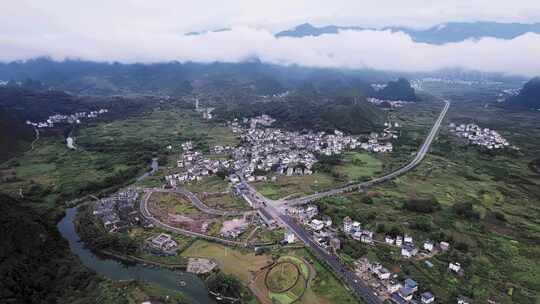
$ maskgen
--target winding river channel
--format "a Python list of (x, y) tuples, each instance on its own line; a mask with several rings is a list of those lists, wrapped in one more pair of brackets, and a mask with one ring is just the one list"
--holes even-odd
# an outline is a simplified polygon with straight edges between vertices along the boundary
[[(112, 259), (103, 259), (97, 256), (84, 246), (76, 232), (73, 221), (77, 212), (76, 207), (66, 209), (66, 216), (56, 225), (63, 237), (68, 240), (71, 251), (78, 256), (81, 261), (85, 266), (106, 277), (112, 280), (137, 280), (157, 284), (162, 287), (168, 289), (182, 292), (190, 303), (199, 304), (214, 304), (215, 302), (209, 297), (207, 288), (202, 280), (195, 275), (190, 273), (160, 268), (150, 267), (137, 264), (133, 265), (127, 265)], [(179, 281), (185, 282), (185, 286), (180, 286)]]

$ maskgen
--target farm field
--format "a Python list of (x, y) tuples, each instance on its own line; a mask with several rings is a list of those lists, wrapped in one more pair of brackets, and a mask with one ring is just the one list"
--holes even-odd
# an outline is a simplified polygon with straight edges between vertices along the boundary
[(194, 243), (182, 253), (182, 256), (187, 257), (201, 257), (214, 260), (225, 274), (229, 274), (234, 276), (246, 284), (248, 282), (253, 278), (253, 273), (270, 264), (271, 262), (271, 258), (264, 255), (255, 255), (255, 253), (227, 247), (219, 244), (211, 243), (199, 240)]
[(253, 184), (257, 190), (267, 197), (274, 199), (278, 199), (287, 196), (299, 196), (321, 191), (334, 187), (339, 184), (333, 177), (325, 173), (314, 173), (313, 175), (299, 176), (278, 176), (276, 182), (257, 182)]
[(341, 164), (333, 168), (333, 171), (337, 172), (339, 176), (343, 176), (346, 180), (351, 181), (358, 181), (364, 179), (371, 178), (382, 174), (382, 163), (375, 155), (367, 153), (361, 152), (348, 152), (345, 153)]
[[(63, 136), (56, 134), (43, 134), (33, 150), (0, 165), (0, 172), (14, 174), (15, 178), (2, 183), (2, 191), (17, 197), (22, 192), (23, 196), (44, 198), (48, 205), (42, 207), (53, 208), (58, 201), (70, 200), (86, 194), (98, 192), (108, 187), (130, 181), (147, 170), (152, 157), (159, 157), (161, 162), (178, 152), (182, 143), (191, 139), (198, 149), (207, 150), (210, 144), (235, 144), (237, 139), (228, 128), (202, 121), (198, 114), (189, 109), (166, 107), (112, 121), (91, 122), (73, 132), (77, 150), (67, 150)], [(155, 186), (160, 184), (160, 176), (165, 172), (161, 170), (157, 175), (135, 185), (140, 186)], [(169, 145), (173, 146), (172, 150), (165, 149)]]

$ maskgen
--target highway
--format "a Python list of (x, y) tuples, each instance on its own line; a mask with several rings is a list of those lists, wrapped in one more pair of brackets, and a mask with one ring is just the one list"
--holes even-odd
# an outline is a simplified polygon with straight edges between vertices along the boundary
[(270, 214), (283, 226), (291, 230), (311, 251), (319, 260), (324, 262), (333, 270), (336, 275), (342, 279), (354, 294), (368, 304), (378, 304), (382, 303), (381, 299), (352, 271), (348, 269), (341, 262), (337, 256), (326, 251), (317, 244), (306, 230), (291, 217), (284, 212), (287, 206), (303, 204), (320, 198), (371, 186), (387, 181), (404, 174), (416, 167), (424, 158), (437, 134), (451, 103), (445, 100), (443, 108), (441, 112), (423, 143), (415, 156), (410, 162), (396, 170), (383, 176), (375, 178), (369, 181), (358, 184), (350, 185), (328, 191), (290, 200), (272, 200), (265, 197), (253, 187), (246, 183), (250, 192), (264, 202), (265, 210)]
[(305, 245), (309, 247), (316, 258), (325, 263), (333, 270), (336, 275), (342, 279), (356, 296), (364, 300), (365, 303), (370, 304), (380, 304), (382, 302), (373, 292), (355, 273), (344, 266), (336, 255), (332, 254), (321, 248), (301, 226), (292, 218), (286, 215), (282, 214), (279, 217), (282, 223), (285, 223), (288, 228), (295, 233), (295, 234)]

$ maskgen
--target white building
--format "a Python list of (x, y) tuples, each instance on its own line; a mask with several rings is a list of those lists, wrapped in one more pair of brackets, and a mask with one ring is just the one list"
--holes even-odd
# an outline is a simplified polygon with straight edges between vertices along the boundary
[(343, 220), (343, 229), (344, 233), (350, 233), (352, 229), (352, 222), (351, 218), (347, 216)]
[(401, 255), (406, 258), (410, 258), (414, 256), (418, 253), (418, 249), (415, 246), (408, 243), (409, 244), (405, 244), (401, 249)]
[(461, 270), (461, 266), (460, 263), (454, 263), (450, 262), (448, 268), (456, 273), (457, 273)]
[(430, 252), (432, 252), (434, 248), (434, 246), (433, 242), (429, 241), (426, 241), (425, 243), (424, 241), (423, 248), (426, 250)]
[(290, 230), (287, 230), (285, 233), (285, 241), (289, 244), (291, 244), (295, 242), (296, 238), (295, 234)]
[(433, 294), (429, 292), (426, 292), (421, 294), (421, 302), (424, 304), (429, 304), (434, 302), (435, 300), (435, 298)]
[(320, 220), (316, 219), (313, 219), (310, 224), (310, 227), (315, 230), (317, 231), (323, 229), (324, 227), (324, 222)]
[(403, 240), (401, 236), (397, 236), (395, 242), (396, 246), (401, 247), (403, 243)]

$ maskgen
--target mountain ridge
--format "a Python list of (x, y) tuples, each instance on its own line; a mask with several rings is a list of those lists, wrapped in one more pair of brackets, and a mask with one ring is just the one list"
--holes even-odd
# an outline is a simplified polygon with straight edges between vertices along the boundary
[(464, 41), (470, 39), (478, 39), (488, 37), (509, 40), (530, 32), (540, 34), (540, 23), (505, 23), (480, 21), (478, 22), (451, 22), (438, 24), (426, 29), (419, 30), (406, 27), (396, 26), (391, 26), (379, 28), (370, 27), (329, 25), (320, 27), (315, 26), (309, 23), (303, 23), (293, 28), (276, 33), (274, 37), (295, 37), (318, 36), (326, 34), (337, 34), (343, 30), (363, 31), (365, 30), (380, 31), (403, 32), (409, 35), (416, 42), (432, 44), (441, 44)]

